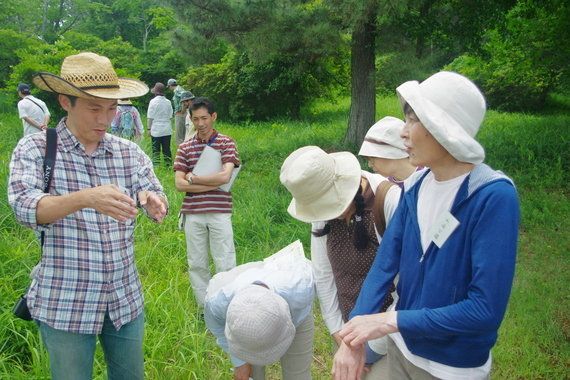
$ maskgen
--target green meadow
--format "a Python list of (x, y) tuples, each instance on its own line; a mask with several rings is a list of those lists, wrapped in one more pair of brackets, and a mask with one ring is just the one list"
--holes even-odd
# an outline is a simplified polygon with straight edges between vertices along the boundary
[[(570, 259), (570, 186), (570, 103), (566, 97), (552, 97), (548, 110), (540, 114), (524, 114), (489, 111), (478, 137), (486, 149), (488, 164), (512, 177), (519, 191), (522, 217), (516, 275), (508, 311), (500, 330), (499, 340), (493, 351), (492, 379), (561, 379), (570, 377)], [(299, 238), (309, 256), (309, 226), (290, 217), (286, 211), (291, 196), (279, 182), (280, 165), (289, 153), (303, 145), (317, 145), (327, 150), (357, 150), (342, 143), (346, 127), (349, 101), (345, 98), (336, 104), (322, 102), (304, 111), (300, 121), (282, 120), (240, 124), (218, 123), (216, 128), (236, 139), (244, 166), (233, 188), (234, 200), (233, 220), (238, 264), (262, 259)], [(136, 257), (146, 299), (145, 370), (147, 379), (231, 379), (231, 364), (199, 317), (188, 280), (184, 236), (177, 228), (177, 215), (183, 195), (175, 190), (172, 171), (159, 167), (156, 171), (170, 200), (170, 214), (162, 224), (155, 224), (140, 215), (136, 229)], [(7, 202), (6, 188), (11, 152), (22, 133), (22, 125), (15, 112), (0, 115), (0, 379), (49, 379), (49, 365), (47, 355), (41, 344), (35, 324), (15, 319), (10, 312), (14, 302), (27, 286), (29, 270), (39, 258), (39, 246), (32, 232), (18, 225)], [(317, 323), (313, 368), (313, 379), (329, 379), (333, 347), (315, 302), (314, 312)], [(401, 114), (395, 97), (378, 97), (377, 117)], [(95, 379), (106, 379), (102, 350), (98, 349), (95, 367)], [(278, 379), (280, 371), (277, 364), (269, 369), (269, 379)], [(150, 144), (148, 137), (140, 143), (149, 154)]]

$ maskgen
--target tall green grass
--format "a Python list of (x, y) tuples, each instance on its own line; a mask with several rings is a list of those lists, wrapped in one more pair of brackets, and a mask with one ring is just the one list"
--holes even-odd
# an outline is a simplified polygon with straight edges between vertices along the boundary
[[(568, 296), (570, 239), (568, 234), (570, 213), (568, 179), (570, 115), (553, 111), (546, 115), (530, 115), (489, 112), (479, 136), (486, 149), (487, 163), (513, 177), (518, 187), (523, 215), (517, 271), (509, 308), (494, 351), (493, 379), (536, 379), (567, 378), (570, 365), (570, 300)], [(177, 228), (177, 213), (183, 196), (174, 189), (172, 172), (159, 166), (156, 171), (164, 186), (171, 204), (170, 215), (163, 224), (157, 225), (140, 216), (135, 232), (137, 263), (144, 288), (146, 304), (145, 369), (148, 379), (231, 379), (230, 361), (219, 348), (199, 317), (188, 280), (184, 236)], [(328, 150), (353, 149), (342, 144), (347, 121), (348, 99), (343, 99), (337, 104), (320, 103), (306, 110), (302, 121), (279, 120), (239, 125), (219, 122), (218, 129), (236, 139), (244, 167), (234, 186), (234, 211), (233, 220), (238, 263), (262, 259), (296, 239), (300, 239), (309, 253), (309, 227), (294, 220), (285, 211), (291, 198), (278, 180), (281, 163), (290, 152), (304, 145), (318, 145)], [(49, 379), (49, 364), (34, 324), (14, 319), (10, 311), (14, 301), (28, 284), (27, 273), (38, 258), (38, 246), (32, 233), (17, 224), (7, 203), (6, 188), (10, 155), (21, 133), (21, 123), (14, 115), (0, 115), (0, 275), (0, 379)], [(329, 378), (333, 346), (315, 304), (316, 321), (315, 350), (312, 373), (315, 379)], [(396, 97), (378, 99), (378, 118), (388, 115), (401, 116)], [(106, 378), (102, 352), (98, 349), (95, 367), (95, 379)], [(269, 368), (269, 378), (279, 379), (279, 365)], [(150, 152), (148, 139), (141, 144), (146, 151)]]

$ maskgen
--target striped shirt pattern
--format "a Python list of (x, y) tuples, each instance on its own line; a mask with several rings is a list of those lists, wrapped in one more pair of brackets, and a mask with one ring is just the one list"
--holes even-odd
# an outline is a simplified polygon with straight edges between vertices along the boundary
[[(181, 213), (186, 214), (227, 213), (232, 213), (232, 197), (231, 192), (227, 192), (220, 190), (213, 190), (208, 192), (198, 193), (186, 193), (181, 209)], [(185, 173), (191, 172), (196, 164), (201, 154), (208, 142), (201, 139), (196, 135), (180, 145), (178, 149), (173, 169), (176, 171), (181, 171)], [(218, 133), (215, 129), (213, 132), (215, 136), (211, 140), (209, 145), (220, 152), (222, 157), (222, 164), (233, 162), (236, 167), (240, 165), (239, 156), (235, 142), (229, 137)]]
[[(32, 283), (28, 295), (28, 304), (33, 318), (43, 322), (56, 329), (77, 333), (100, 334), (106, 310), (117, 329), (136, 318), (143, 311), (143, 298), (141, 286), (134, 260), (134, 247), (133, 240), (135, 221), (119, 222), (90, 208), (82, 209), (51, 224), (39, 225), (36, 219), (36, 209), (38, 201), (47, 194), (43, 193), (43, 171), (42, 166), (46, 143), (46, 133), (37, 133), (21, 139), (11, 156), (8, 198), (19, 222), (34, 229), (39, 236), (40, 231), (46, 232), (40, 269)], [(53, 195), (64, 195), (84, 189), (113, 183), (136, 201), (138, 192), (145, 190), (153, 191), (166, 198), (148, 157), (135, 143), (107, 134), (98, 147), (91, 155), (86, 154), (83, 147), (67, 128), (64, 119), (57, 125), (58, 141), (56, 161), (49, 193)]]

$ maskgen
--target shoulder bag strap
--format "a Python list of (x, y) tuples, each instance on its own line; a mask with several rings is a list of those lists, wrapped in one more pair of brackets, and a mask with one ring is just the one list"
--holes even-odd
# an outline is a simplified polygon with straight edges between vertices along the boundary
[(45, 111), (38, 103), (34, 101), (30, 98), (25, 98), (35, 104), (38, 108), (39, 107), (43, 114), (45, 115)]
[(373, 210), (374, 222), (377, 230), (380, 236), (383, 236), (386, 229), (386, 221), (384, 209), (385, 201), (387, 193), (391, 187), (396, 185), (386, 179), (385, 181), (380, 182), (376, 190), (375, 195)]
[[(55, 128), (48, 128), (46, 131), (46, 148), (43, 165), (43, 192), (48, 193), (51, 182), (53, 175), (54, 167), (56, 159), (57, 147), (57, 132)], [(44, 242), (44, 237), (45, 233), (42, 231), (40, 236), (42, 249)]]

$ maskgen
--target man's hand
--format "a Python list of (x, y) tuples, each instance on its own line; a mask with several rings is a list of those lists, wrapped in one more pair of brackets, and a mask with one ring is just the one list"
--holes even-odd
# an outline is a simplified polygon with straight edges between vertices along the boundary
[(363, 374), (365, 361), (365, 354), (364, 345), (361, 345), (355, 348), (348, 347), (343, 341), (334, 357), (333, 363), (332, 374), (334, 380), (360, 380)]
[(119, 187), (113, 184), (104, 185), (84, 190), (87, 198), (89, 207), (93, 208), (100, 213), (107, 215), (121, 222), (125, 222), (129, 219), (135, 218), (138, 212), (135, 201), (121, 191)]
[(234, 380), (248, 380), (252, 377), (253, 373), (253, 369), (251, 365), (252, 364), (247, 363), (243, 365), (238, 367), (234, 367)]
[(397, 324), (397, 312), (393, 311), (388, 311), (390, 312), (359, 316), (355, 317), (345, 324), (343, 328), (338, 333), (344, 343), (352, 347), (353, 348), (361, 346), (366, 342), (370, 340), (379, 338), (398, 331)]
[(140, 191), (138, 195), (139, 202), (146, 211), (149, 216), (154, 220), (160, 223), (163, 220), (167, 213), (167, 206), (166, 201), (155, 193), (150, 191)]

